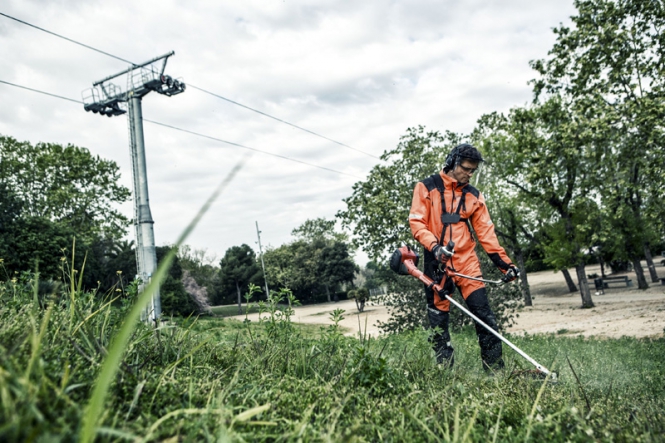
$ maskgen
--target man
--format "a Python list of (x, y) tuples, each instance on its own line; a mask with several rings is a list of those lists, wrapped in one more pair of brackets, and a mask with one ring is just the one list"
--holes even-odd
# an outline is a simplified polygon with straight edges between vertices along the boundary
[[(476, 277), (482, 277), (479, 260), (474, 250), (475, 242), (470, 231), (471, 225), (479, 241), (495, 265), (512, 281), (519, 276), (519, 271), (507, 256), (505, 250), (499, 245), (483, 195), (468, 182), (483, 160), (480, 152), (470, 144), (462, 144), (455, 147), (447, 157), (442, 171), (416, 184), (414, 189), (409, 221), (413, 235), (425, 248), (424, 258), (425, 274), (436, 281), (442, 277), (441, 268), (448, 267), (458, 273)], [(449, 331), (449, 301), (425, 288), (429, 323), (435, 330), (432, 340), (438, 363), (452, 366), (454, 358)], [(496, 318), (489, 305), (485, 285), (478, 281), (452, 276), (445, 282), (445, 289), (451, 294), (457, 286), (470, 311), (493, 329), (498, 330)], [(475, 324), (480, 347), (482, 363), (485, 369), (501, 369), (503, 365), (501, 341), (483, 327)], [(454, 254), (450, 257), (443, 248), (451, 239), (454, 243)]]

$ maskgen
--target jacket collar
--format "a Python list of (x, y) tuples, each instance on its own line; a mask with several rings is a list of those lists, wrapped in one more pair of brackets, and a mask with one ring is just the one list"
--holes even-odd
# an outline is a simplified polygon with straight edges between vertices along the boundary
[(457, 181), (446, 174), (445, 174), (442, 169), (439, 173), (443, 181), (444, 185), (444, 187), (448, 188), (449, 187), (452, 189), (460, 189), (467, 185), (467, 183), (462, 184)]

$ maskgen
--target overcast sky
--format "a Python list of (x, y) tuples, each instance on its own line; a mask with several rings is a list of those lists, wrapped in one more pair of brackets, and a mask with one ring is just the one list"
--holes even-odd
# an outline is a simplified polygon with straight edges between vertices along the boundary
[[(263, 245), (277, 246), (292, 240), (290, 232), (306, 220), (321, 217), (332, 219), (355, 182), (365, 177), (385, 150), (394, 148), (408, 127), (417, 126), (468, 133), (482, 114), (523, 105), (531, 99), (529, 60), (545, 57), (555, 39), (552, 29), (576, 13), (571, 0), (479, 0), (307, 1), (291, 0), (195, 1), (0, 0), (1, 12), (139, 64), (174, 49), (165, 73), (373, 155), (366, 155), (270, 119), (189, 87), (185, 93), (170, 98), (153, 92), (143, 99), (143, 117), (342, 172), (336, 173), (255, 152), (186, 243), (204, 250), (220, 259), (229, 247), (246, 243), (257, 250), (255, 220), (260, 224)], [(145, 131), (150, 199), (157, 246), (172, 243), (221, 180), (248, 151), (145, 122)], [(127, 117), (108, 118), (85, 112), (81, 105), (0, 84), (0, 134), (34, 142), (72, 143), (119, 164), (123, 184), (132, 189)], [(127, 68), (127, 64), (0, 16), (0, 79), (76, 99), (96, 81)], [(121, 208), (131, 218), (131, 202)], [(115, 81), (124, 88), (127, 80), (123, 76)], [(364, 254), (357, 254), (359, 264), (367, 260)]]

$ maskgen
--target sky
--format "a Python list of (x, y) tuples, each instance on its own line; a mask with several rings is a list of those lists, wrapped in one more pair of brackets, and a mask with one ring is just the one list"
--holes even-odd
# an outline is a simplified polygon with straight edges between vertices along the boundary
[[(208, 259), (218, 262), (228, 248), (245, 243), (258, 251), (256, 221), (264, 249), (292, 241), (291, 231), (310, 218), (333, 219), (351, 193), (353, 184), (366, 178), (382, 153), (395, 147), (408, 128), (423, 125), (430, 130), (470, 133), (480, 115), (527, 104), (533, 95), (527, 82), (536, 76), (528, 61), (546, 57), (556, 38), (551, 28), (568, 23), (575, 10), (571, 0), (436, 0), (298, 1), (290, 0), (198, 1), (0, 0), (0, 12), (137, 64), (175, 50), (164, 72), (190, 85), (183, 94), (170, 97), (152, 93), (142, 99), (144, 118), (260, 150), (247, 158), (243, 167), (186, 241), (194, 249), (206, 250)], [(150, 202), (157, 245), (172, 244), (221, 181), (249, 150), (146, 122), (144, 126)], [(122, 184), (132, 189), (128, 122), (125, 116), (109, 118), (83, 111), (83, 105), (0, 84), (0, 134), (32, 142), (71, 143), (119, 164)], [(0, 16), (0, 80), (79, 100), (92, 83), (128, 68), (126, 63)], [(193, 85), (334, 140), (329, 141), (205, 93)], [(120, 207), (129, 218), (133, 213), (131, 201)], [(368, 258), (359, 250), (355, 260), (362, 265)], [(125, 76), (113, 80), (118, 86), (127, 87)]]

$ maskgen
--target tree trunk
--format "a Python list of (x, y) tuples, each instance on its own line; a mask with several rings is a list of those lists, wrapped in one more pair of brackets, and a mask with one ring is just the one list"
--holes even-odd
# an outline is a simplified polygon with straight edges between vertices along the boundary
[(638, 289), (645, 289), (650, 288), (646, 280), (643, 269), (640, 262), (640, 256), (632, 259), (633, 266), (636, 276), (638, 284)]
[(241, 294), (239, 286), (237, 280), (236, 282), (237, 293), (238, 309), (238, 313), (239, 315), (242, 314), (241, 299)]
[(329, 303), (331, 302), (331, 298), (328, 285), (325, 285), (326, 293), (327, 295), (327, 299)]
[(601, 273), (601, 278), (605, 278), (606, 277), (605, 272), (605, 263), (600, 254), (598, 256), (600, 265)]
[(656, 270), (650, 250), (649, 244), (645, 242), (644, 247), (644, 251), (648, 268), (650, 273), (651, 280), (655, 283), (659, 282), (659, 278), (657, 274)]
[(564, 276), (566, 282), (568, 286), (569, 292), (575, 292), (578, 290), (572, 279), (568, 270), (569, 269), (562, 269), (561, 271)]
[(590, 308), (594, 307), (594, 306), (588, 284), (588, 282), (585, 271), (585, 267), (584, 263), (579, 263), (581, 264), (576, 265), (576, 271), (578, 279), (578, 283), (582, 300), (582, 308)]
[(521, 290), (524, 300), (525, 306), (533, 306), (530, 290), (527, 278), (527, 274), (525, 268), (524, 257), (523, 253), (520, 251), (515, 254), (519, 267), (521, 271)]

